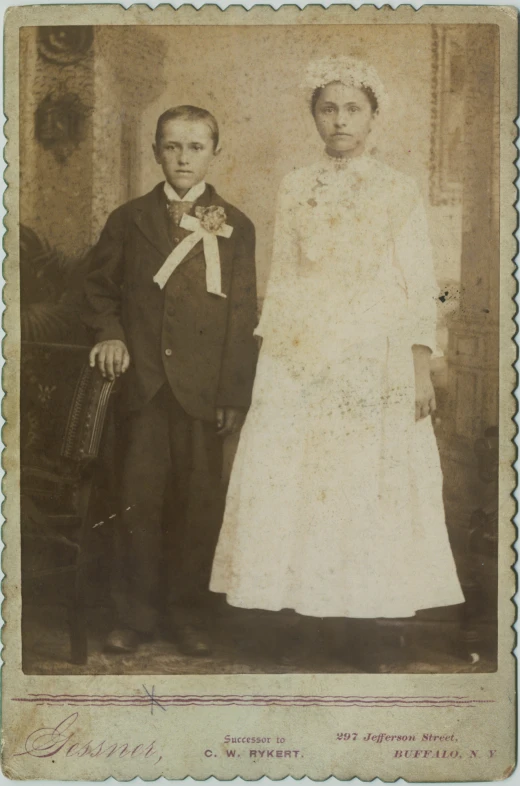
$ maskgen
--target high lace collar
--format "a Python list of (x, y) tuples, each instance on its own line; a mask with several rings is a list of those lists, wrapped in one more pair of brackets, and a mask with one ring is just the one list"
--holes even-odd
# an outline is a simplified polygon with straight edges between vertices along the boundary
[(351, 158), (337, 158), (324, 151), (317, 164), (315, 172), (318, 180), (321, 184), (330, 186), (335, 185), (341, 186), (347, 182), (364, 180), (370, 176), (370, 164), (375, 159), (366, 151), (359, 155)]
[(330, 171), (334, 171), (341, 172), (349, 170), (356, 170), (364, 165), (367, 161), (371, 159), (371, 155), (366, 150), (362, 153), (356, 156), (350, 157), (339, 157), (329, 154), (326, 149), (323, 152), (320, 163)]

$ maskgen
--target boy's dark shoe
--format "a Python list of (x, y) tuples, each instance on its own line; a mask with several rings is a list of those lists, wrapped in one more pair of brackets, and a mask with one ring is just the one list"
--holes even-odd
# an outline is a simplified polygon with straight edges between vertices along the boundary
[(105, 642), (104, 651), (114, 653), (132, 653), (136, 651), (143, 640), (150, 638), (140, 633), (129, 628), (115, 628), (109, 634)]
[(176, 633), (177, 645), (180, 652), (185, 655), (192, 657), (206, 657), (212, 654), (213, 650), (211, 639), (207, 631), (201, 628), (191, 625), (182, 625), (177, 628)]

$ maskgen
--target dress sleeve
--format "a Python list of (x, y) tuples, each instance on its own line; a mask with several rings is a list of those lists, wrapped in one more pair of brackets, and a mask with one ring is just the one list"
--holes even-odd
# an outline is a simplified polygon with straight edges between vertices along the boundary
[(437, 324), (437, 303), (439, 287), (435, 277), (425, 207), (418, 191), (415, 187), (406, 202), (409, 206), (406, 217), (397, 223), (394, 239), (395, 264), (400, 269), (404, 282), (408, 308), (406, 316), (407, 331), (412, 345), (416, 344), (428, 346), (434, 354), (441, 354), (437, 348), (436, 330)]
[(266, 293), (263, 304), (260, 321), (255, 331), (255, 335), (265, 338), (269, 336), (273, 337), (285, 335), (287, 326), (284, 325), (284, 314), (288, 313), (288, 307), (295, 295), (294, 284), (297, 267), (298, 249), (297, 235), (295, 229), (295, 201), (293, 197), (292, 190), (286, 179), (281, 184), (276, 203), (275, 222), (272, 258)]

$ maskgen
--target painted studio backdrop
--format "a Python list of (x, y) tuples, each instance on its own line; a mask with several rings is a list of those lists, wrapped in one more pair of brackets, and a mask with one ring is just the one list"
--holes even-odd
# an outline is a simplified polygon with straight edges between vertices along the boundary
[[(495, 669), (498, 375), (498, 34), (492, 25), (322, 26), (314, 26), (27, 27), (21, 31), (20, 180), (20, 244), (22, 363), (22, 496), (24, 669), (32, 673), (106, 672), (115, 666), (95, 649), (106, 624), (112, 518), (117, 507), (117, 412), (98, 427), (88, 394), (78, 395), (85, 355), (73, 348), (89, 345), (77, 312), (91, 250), (110, 212), (123, 202), (150, 190), (163, 177), (152, 156), (156, 119), (168, 107), (186, 103), (207, 108), (219, 121), (222, 150), (207, 178), (229, 202), (239, 205), (256, 225), (258, 286), (261, 306), (269, 271), (276, 191), (284, 174), (317, 160), (322, 147), (299, 85), (308, 60), (337, 54), (362, 58), (377, 68), (389, 95), (388, 107), (370, 141), (375, 157), (416, 179), (426, 204), (438, 283), (438, 344), (445, 354), (432, 362), (438, 409), (435, 426), (444, 471), (446, 512), (451, 543), (467, 601), (464, 607), (420, 613), (408, 626), (430, 656), (416, 662), (416, 671), (491, 670)], [(164, 643), (138, 656), (129, 669), (136, 672), (177, 673), (270, 670), (245, 649), (240, 662), (230, 660), (223, 648), (209, 663), (189, 663), (174, 657)], [(82, 666), (80, 629), (87, 627), (93, 642), (88, 664)], [(89, 464), (86, 483), (84, 473), (89, 457), (103, 467), (101, 484)], [(337, 664), (315, 662), (307, 670), (336, 671)], [(227, 465), (231, 463), (237, 440), (228, 440)], [(262, 614), (251, 625), (258, 631)]]

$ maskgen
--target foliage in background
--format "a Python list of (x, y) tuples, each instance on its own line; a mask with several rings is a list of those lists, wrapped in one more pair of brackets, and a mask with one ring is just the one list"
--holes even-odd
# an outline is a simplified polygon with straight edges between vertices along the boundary
[(24, 341), (71, 343), (88, 343), (88, 338), (79, 318), (82, 283), (89, 264), (90, 251), (79, 254), (75, 257), (68, 257), (54, 249), (27, 226), (20, 225), (20, 276), (21, 298), (21, 336)]

